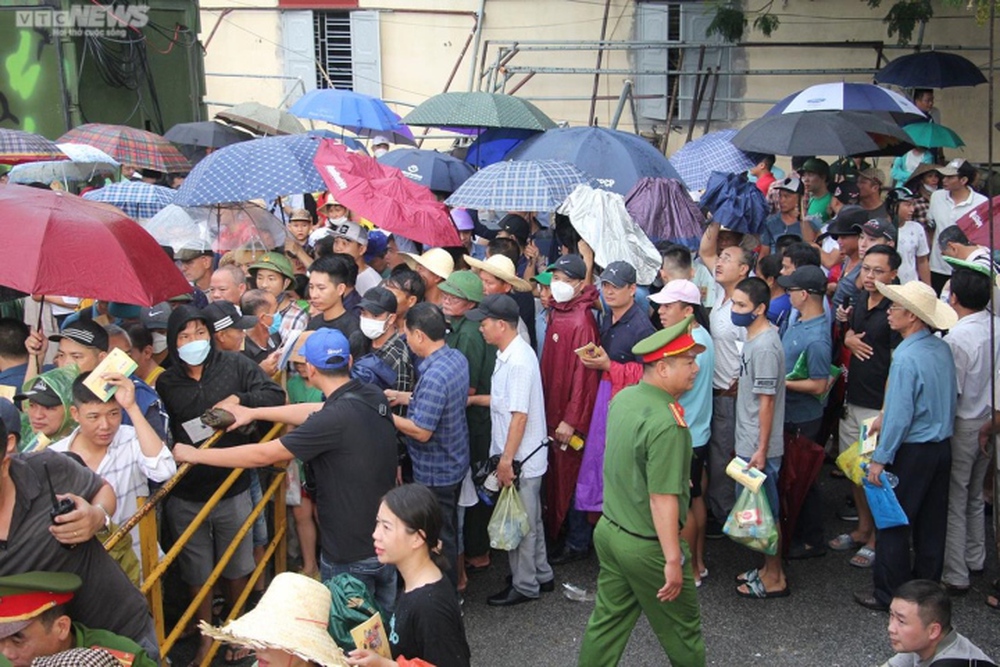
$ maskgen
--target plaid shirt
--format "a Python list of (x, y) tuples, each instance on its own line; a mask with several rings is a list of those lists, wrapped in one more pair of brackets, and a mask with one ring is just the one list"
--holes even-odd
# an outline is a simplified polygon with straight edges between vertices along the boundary
[[(373, 350), (374, 354), (394, 370), (396, 374), (395, 390), (402, 392), (412, 392), (415, 378), (410, 351), (404, 339), (399, 333), (395, 333), (382, 347)], [(397, 415), (406, 416), (408, 408), (404, 405), (399, 405), (392, 409)]]
[(417, 426), (433, 433), (425, 444), (408, 437), (407, 446), (413, 465), (414, 481), (427, 486), (446, 486), (461, 483), (470, 465), (469, 437), (466, 416), (466, 405), (469, 388), (469, 372), (467, 359), (457, 350), (444, 346), (420, 362), (417, 369), (419, 377), (409, 403), (408, 417)]
[(926, 230), (929, 218), (928, 216), (930, 203), (927, 199), (920, 197), (920, 198), (913, 200), (913, 212), (912, 219), (922, 225)]
[(282, 321), (279, 330), (279, 334), (281, 338), (281, 347), (285, 344), (288, 338), (293, 331), (302, 331), (306, 329), (309, 319), (309, 312), (298, 305), (293, 294), (289, 294), (285, 297), (288, 299), (288, 303), (284, 309), (278, 309), (282, 316)]

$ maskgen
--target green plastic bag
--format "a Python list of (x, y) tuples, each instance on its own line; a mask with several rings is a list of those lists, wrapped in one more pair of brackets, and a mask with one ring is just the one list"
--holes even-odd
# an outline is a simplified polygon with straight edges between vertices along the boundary
[(762, 492), (755, 493), (751, 489), (744, 487), (724, 525), (723, 532), (736, 542), (768, 555), (775, 555), (777, 551), (779, 533), (766, 494)]
[(323, 584), (330, 590), (332, 598), (328, 632), (338, 646), (346, 652), (357, 648), (350, 631), (380, 611), (365, 584), (350, 574), (343, 573), (334, 576)]
[(525, 508), (516, 488), (513, 484), (502, 489), (488, 526), (488, 531), (491, 548), (507, 551), (515, 550), (524, 536), (528, 534), (530, 528)]
[[(802, 351), (792, 369), (786, 376), (786, 381), (810, 379), (809, 377), (807, 353)], [(830, 390), (839, 378), (843, 370), (841, 366), (831, 364), (829, 367), (829, 377), (826, 391), (819, 395), (813, 396), (819, 401), (825, 404)]]

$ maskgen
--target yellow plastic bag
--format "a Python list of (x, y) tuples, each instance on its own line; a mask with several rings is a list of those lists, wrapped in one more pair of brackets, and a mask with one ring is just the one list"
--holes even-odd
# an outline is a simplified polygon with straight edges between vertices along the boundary
[(865, 476), (865, 474), (861, 467), (861, 463), (866, 463), (870, 461), (870, 456), (862, 454), (861, 441), (856, 441), (846, 450), (839, 455), (836, 460), (837, 465), (853, 483), (860, 486)]
[(488, 533), (490, 540), (490, 546), (495, 549), (509, 551), (516, 549), (524, 536), (528, 534), (530, 527), (526, 510), (516, 488), (513, 484), (503, 488), (488, 525)]

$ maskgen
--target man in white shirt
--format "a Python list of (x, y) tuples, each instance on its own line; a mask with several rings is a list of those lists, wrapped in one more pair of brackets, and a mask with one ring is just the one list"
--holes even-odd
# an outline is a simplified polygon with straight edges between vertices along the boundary
[[(959, 316), (959, 321), (943, 339), (950, 347), (955, 361), (958, 397), (954, 430), (951, 440), (951, 461), (945, 558), (942, 580), (946, 587), (957, 592), (965, 592), (970, 588), (969, 573), (984, 568), (986, 548), (984, 503), (982, 497), (984, 481), (992, 457), (979, 447), (978, 432), (990, 418), (992, 368), (1000, 363), (1000, 348), (991, 344), (991, 316), (988, 310), (992, 284), (988, 271), (975, 264), (955, 264), (951, 280), (949, 303)], [(1000, 331), (1000, 322), (995, 322), (994, 327)]]
[[(516, 549), (509, 552), (511, 582), (507, 588), (487, 600), (491, 606), (510, 606), (537, 599), (541, 591), (552, 591), (554, 575), (547, 559), (541, 508), (541, 483), (547, 468), (548, 454), (546, 450), (547, 434), (541, 376), (537, 357), (530, 346), (518, 333), (519, 308), (513, 298), (505, 294), (486, 295), (478, 307), (466, 313), (466, 319), (481, 322), (480, 329), (486, 342), (497, 347), (498, 351), (492, 379), (491, 391), (488, 397), (492, 422), (490, 455), (499, 456), (497, 479), (504, 488), (513, 484), (516, 476), (519, 493), (528, 517), (529, 530)], [(515, 462), (521, 470), (518, 476), (515, 472)]]
[(364, 257), (368, 244), (368, 232), (356, 222), (348, 220), (339, 223), (331, 227), (334, 238), (333, 252), (347, 254), (354, 258), (358, 266), (358, 276), (355, 283), (355, 290), (362, 295), (370, 289), (379, 285), (382, 279), (380, 274), (366, 263)]
[(986, 197), (972, 190), (978, 174), (974, 166), (963, 159), (955, 159), (939, 170), (941, 177), (941, 188), (931, 195), (928, 213), (928, 221), (934, 224), (934, 237), (931, 246), (930, 264), (932, 285), (939, 295), (951, 273), (951, 269), (943, 259), (938, 238), (941, 231), (956, 224), (958, 219), (985, 201)]

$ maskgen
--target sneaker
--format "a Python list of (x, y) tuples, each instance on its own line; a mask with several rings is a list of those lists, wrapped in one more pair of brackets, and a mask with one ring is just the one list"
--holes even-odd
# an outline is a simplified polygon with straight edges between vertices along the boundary
[(706, 524), (705, 535), (707, 539), (720, 539), (724, 537), (724, 534), (722, 528), (722, 524), (712, 518), (709, 518)]

